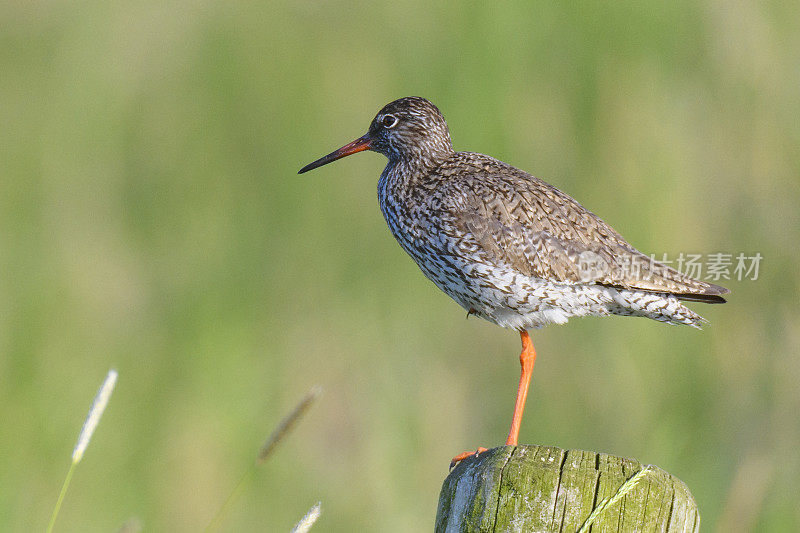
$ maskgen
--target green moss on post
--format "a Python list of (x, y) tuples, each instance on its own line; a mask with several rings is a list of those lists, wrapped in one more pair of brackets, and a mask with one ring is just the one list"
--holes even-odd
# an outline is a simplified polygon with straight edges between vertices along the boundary
[(693, 497), (683, 482), (657, 467), (645, 467), (637, 461), (599, 453), (540, 446), (506, 446), (493, 449), (461, 462), (445, 480), (440, 495), (436, 523), (436, 532), (541, 532), (615, 531), (695, 532), (699, 530), (699, 513)]

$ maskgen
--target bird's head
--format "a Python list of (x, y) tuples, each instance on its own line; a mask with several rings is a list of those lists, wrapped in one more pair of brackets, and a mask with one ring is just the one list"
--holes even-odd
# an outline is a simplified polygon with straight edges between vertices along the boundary
[(303, 173), (349, 155), (366, 150), (370, 150), (384, 154), (393, 162), (404, 160), (412, 164), (428, 164), (444, 158), (453, 152), (448, 126), (443, 116), (434, 104), (422, 97), (406, 97), (394, 101), (383, 107), (371, 122), (368, 132), (363, 136), (335, 151), (302, 168), (298, 173)]

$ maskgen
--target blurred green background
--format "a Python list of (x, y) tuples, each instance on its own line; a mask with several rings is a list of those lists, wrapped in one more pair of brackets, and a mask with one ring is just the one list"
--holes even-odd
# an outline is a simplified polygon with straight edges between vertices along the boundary
[(733, 291), (727, 306), (692, 306), (712, 322), (704, 331), (630, 319), (584, 319), (532, 333), (539, 355), (520, 442), (608, 452), (659, 465), (684, 480), (697, 498), (706, 530), (798, 530), (800, 485), (800, 319), (798, 315), (800, 216), (800, 20), (789, 2), (537, 2), (469, 3), (235, 2), (150, 0), (142, 2), (11, 2), (0, 14), (0, 530), (42, 530), (52, 510), (77, 434), (95, 391), (111, 366), (121, 375), (110, 406), (78, 470), (57, 525), (59, 531), (111, 531), (135, 515), (149, 531), (195, 531), (207, 525), (274, 425), (314, 383), (323, 385), (324, 396), (235, 503), (224, 529), (286, 531), (318, 499), (324, 506), (319, 531), (423, 531), (432, 529), (439, 489), (454, 453), (504, 442), (518, 378), (518, 335), (471, 317), (428, 282), (390, 236), (376, 202), (376, 183), (385, 159), (365, 153), (299, 177), (298, 168), (362, 134), (381, 105), (404, 95), (425, 95), (443, 109), (457, 149), (486, 152), (548, 180), (597, 212), (645, 253), (760, 253), (764, 256), (757, 281), (720, 281)]

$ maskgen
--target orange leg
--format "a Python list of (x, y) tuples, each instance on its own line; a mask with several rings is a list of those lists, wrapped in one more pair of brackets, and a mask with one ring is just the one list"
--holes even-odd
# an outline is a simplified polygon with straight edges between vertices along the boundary
[[(513, 416), (511, 426), (507, 440), (506, 445), (516, 446), (518, 443), (518, 436), (520, 427), (536, 355), (534, 347), (529, 335), (526, 331), (522, 330), (520, 334), (522, 342), (522, 351), (520, 355), (521, 373)], [(452, 468), (459, 462), (473, 455), (478, 455), (487, 449), (480, 447), (474, 452), (465, 452), (458, 455), (452, 459), (450, 466)]]
[(522, 351), (520, 355), (521, 373), (512, 421), (507, 440), (506, 445), (516, 446), (518, 443), (518, 436), (526, 400), (535, 360), (536, 354), (533, 344), (527, 331), (523, 330), (520, 333), (522, 344)]

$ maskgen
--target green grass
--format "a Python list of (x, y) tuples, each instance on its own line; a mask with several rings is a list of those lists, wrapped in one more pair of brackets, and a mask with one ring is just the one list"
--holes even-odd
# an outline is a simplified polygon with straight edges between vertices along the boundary
[(64, 476), (64, 460), (98, 377), (113, 365), (124, 377), (59, 514), (56, 531), (110, 531), (136, 515), (146, 531), (196, 531), (205, 527), (242, 472), (265, 425), (277, 421), (312, 384), (321, 383), (326, 396), (276, 453), (225, 520), (230, 531), (291, 527), (313, 502), (323, 501), (325, 531), (429, 531), (450, 457), (463, 450), (500, 444), (505, 437), (518, 376), (518, 336), (472, 318), (426, 281), (389, 235), (376, 204), (375, 185), (384, 160), (376, 154), (361, 154), (307, 175), (295, 175), (301, 166), (362, 134), (376, 111), (391, 99), (415, 93), (432, 99), (447, 116), (456, 148), (486, 152), (536, 174), (573, 195), (647, 253), (759, 252), (765, 257), (758, 281), (723, 281), (734, 292), (726, 306), (692, 306), (712, 322), (703, 332), (632, 319), (586, 319), (532, 333), (539, 355), (519, 441), (608, 452), (656, 464), (684, 480), (694, 493), (708, 529), (742, 524), (764, 530), (798, 530), (800, 325), (797, 312), (800, 181), (797, 16), (790, 4), (667, 3), (648, 1), (631, 4), (523, 2), (467, 4), (306, 2), (25, 4), (6, 6), (0, 17), (0, 394), (0, 530), (43, 530)]

